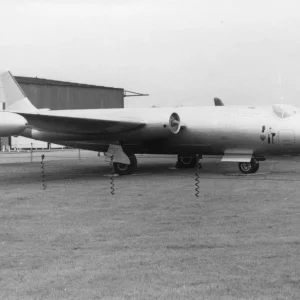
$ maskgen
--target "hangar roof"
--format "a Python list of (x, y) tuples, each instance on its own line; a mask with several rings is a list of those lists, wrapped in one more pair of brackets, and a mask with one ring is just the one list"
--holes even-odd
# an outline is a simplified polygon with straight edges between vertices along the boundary
[(48, 79), (39, 78), (35, 77), (31, 77), (15, 76), (16, 79), (18, 83), (29, 84), (44, 85), (65, 86), (74, 87), (93, 88), (111, 89), (120, 90), (124, 90), (120, 88), (109, 87), (93, 85), (77, 83), (61, 81), (54, 80)]

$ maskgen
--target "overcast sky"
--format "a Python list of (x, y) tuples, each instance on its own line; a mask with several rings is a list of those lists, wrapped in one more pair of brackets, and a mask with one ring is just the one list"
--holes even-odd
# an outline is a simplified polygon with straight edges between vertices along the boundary
[(128, 0), (0, 0), (0, 70), (9, 70), (15, 75), (30, 76), (117, 87), (138, 92), (149, 93), (149, 97), (126, 98), (126, 106), (175, 105), (212, 105), (212, 97), (219, 97), (227, 104), (257, 104), (288, 103), (300, 106), (300, 4), (299, 0)]

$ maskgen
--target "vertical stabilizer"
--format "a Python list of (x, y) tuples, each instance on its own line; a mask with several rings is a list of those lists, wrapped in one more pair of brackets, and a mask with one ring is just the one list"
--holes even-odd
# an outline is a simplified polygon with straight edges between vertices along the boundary
[(33, 113), (38, 111), (29, 100), (26, 96), (24, 92), (15, 79), (11, 73), (8, 71), (0, 74), (0, 102), (6, 102), (6, 109), (10, 111), (17, 112), (24, 112)]

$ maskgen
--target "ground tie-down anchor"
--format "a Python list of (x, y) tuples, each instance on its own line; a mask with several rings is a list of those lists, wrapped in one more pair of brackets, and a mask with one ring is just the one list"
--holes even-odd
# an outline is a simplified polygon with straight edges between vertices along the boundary
[(41, 161), (41, 179), (43, 190), (47, 189), (46, 188), (45, 177), (45, 170), (44, 163), (45, 155), (41, 155), (42, 160)]
[(111, 169), (110, 184), (111, 195), (114, 195), (115, 194), (115, 190), (114, 175), (113, 160), (113, 155), (111, 156), (110, 165)]
[(81, 152), (79, 148), (78, 150), (78, 159), (80, 162), (81, 158)]
[(200, 181), (200, 169), (202, 169), (201, 161), (199, 156), (197, 156), (197, 158), (195, 159), (197, 159), (195, 167), (195, 196), (198, 197), (199, 197), (199, 191), (200, 185), (199, 187)]
[(33, 143), (31, 143), (30, 156), (30, 160), (32, 164), (33, 161)]

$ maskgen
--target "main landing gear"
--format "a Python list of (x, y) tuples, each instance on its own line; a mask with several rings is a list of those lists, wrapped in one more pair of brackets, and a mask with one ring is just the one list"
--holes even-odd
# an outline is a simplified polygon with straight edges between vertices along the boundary
[(244, 174), (252, 174), (257, 172), (259, 168), (259, 162), (255, 159), (251, 159), (251, 161), (249, 162), (241, 162), (239, 163), (239, 167), (240, 171)]
[(137, 167), (137, 160), (135, 154), (132, 153), (128, 154), (127, 152), (127, 155), (130, 161), (130, 164), (125, 164), (114, 162), (113, 165), (114, 172), (120, 175), (130, 175), (134, 173), (136, 171)]
[(198, 161), (198, 157), (201, 158), (201, 156), (193, 155), (188, 155), (178, 154), (176, 165), (176, 168), (194, 168), (196, 165)]

